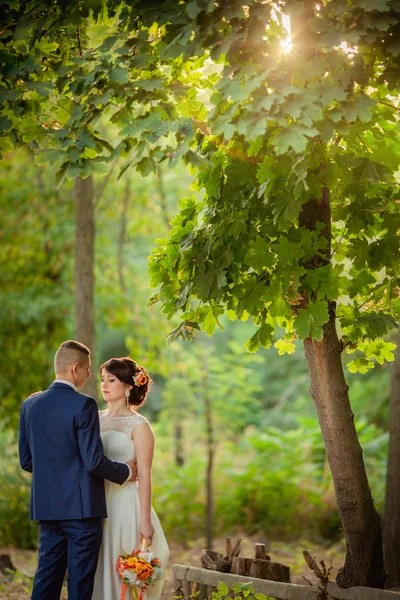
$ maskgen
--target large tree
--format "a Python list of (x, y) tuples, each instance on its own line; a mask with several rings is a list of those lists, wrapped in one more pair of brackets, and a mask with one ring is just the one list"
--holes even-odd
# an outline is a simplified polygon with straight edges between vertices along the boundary
[[(392, 357), (392, 347), (381, 338), (398, 320), (398, 216), (397, 181), (400, 159), (398, 133), (399, 42), (400, 19), (396, 0), (357, 0), (269, 2), (250, 0), (244, 5), (227, 1), (192, 0), (188, 2), (107, 2), (100, 11), (96, 3), (76, 2), (73, 7), (61, 2), (14, 2), (6, 14), (1, 58), (3, 106), (0, 122), (6, 150), (19, 143), (29, 143), (59, 166), (58, 179), (88, 176), (119, 156), (124, 159), (123, 170), (134, 165), (143, 175), (156, 170), (159, 162), (166, 159), (172, 164), (182, 156), (193, 164), (203, 199), (184, 199), (169, 236), (160, 243), (151, 260), (152, 283), (161, 289), (154, 297), (169, 316), (179, 313), (183, 321), (174, 334), (187, 337), (199, 327), (211, 334), (225, 311), (233, 319), (252, 319), (258, 328), (248, 344), (250, 352), (272, 343), (277, 326), (286, 330), (276, 345), (280, 352), (293, 352), (295, 336), (304, 341), (314, 399), (334, 480), (339, 510), (347, 542), (347, 560), (336, 581), (342, 586), (363, 585), (382, 587), (385, 577), (380, 523), (371, 497), (356, 433), (340, 356), (344, 348), (355, 353), (349, 369), (363, 370)], [(107, 117), (118, 132), (118, 144), (100, 134)]]

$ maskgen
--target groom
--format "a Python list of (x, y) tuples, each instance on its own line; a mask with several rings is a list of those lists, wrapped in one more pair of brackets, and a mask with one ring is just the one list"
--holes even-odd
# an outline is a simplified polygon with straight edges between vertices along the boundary
[(68, 600), (91, 600), (95, 573), (102, 539), (101, 519), (107, 517), (104, 484), (104, 478), (118, 484), (135, 480), (136, 468), (132, 460), (125, 464), (112, 461), (105, 457), (99, 431), (98, 407), (94, 399), (77, 391), (90, 376), (91, 361), (89, 348), (75, 341), (65, 341), (58, 349), (54, 361), (56, 380), (47, 390), (25, 400), (21, 407), (19, 437), (19, 452), (21, 468), (32, 473), (31, 508), (31, 520), (39, 520), (40, 530), (38, 568), (35, 577), (31, 600), (59, 600), (65, 572), (68, 567)]

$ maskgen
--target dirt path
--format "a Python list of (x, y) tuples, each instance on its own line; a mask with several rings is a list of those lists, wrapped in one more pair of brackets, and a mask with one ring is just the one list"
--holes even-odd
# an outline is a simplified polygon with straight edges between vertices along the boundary
[[(344, 559), (344, 548), (342, 542), (329, 548), (318, 546), (305, 541), (299, 541), (287, 543), (274, 541), (269, 544), (269, 553), (272, 560), (288, 565), (291, 569), (292, 582), (296, 583), (305, 584), (302, 574), (313, 582), (313, 577), (306, 566), (302, 554), (303, 549), (308, 550), (318, 561), (323, 559), (328, 566), (331, 560), (334, 567), (332, 578), (334, 578)], [(29, 600), (32, 581), (37, 562), (36, 552), (7, 548), (0, 548), (0, 554), (9, 554), (18, 571), (16, 575), (0, 575), (0, 600)], [(204, 540), (200, 539), (188, 545), (174, 543), (170, 544), (171, 557), (167, 572), (163, 593), (162, 600), (172, 600), (174, 594), (172, 576), (172, 564), (176, 563), (196, 566), (200, 566), (200, 559), (201, 551), (204, 546)], [(254, 543), (259, 541), (266, 542), (258, 536), (244, 537), (242, 544), (241, 556), (253, 556)], [(225, 545), (224, 538), (215, 540), (214, 549), (223, 552)], [(65, 591), (62, 596), (61, 600), (67, 600), (67, 592)]]

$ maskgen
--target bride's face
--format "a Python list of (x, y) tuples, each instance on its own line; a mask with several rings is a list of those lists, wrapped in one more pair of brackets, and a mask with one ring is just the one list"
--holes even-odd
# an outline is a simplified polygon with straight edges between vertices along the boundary
[(103, 397), (107, 402), (111, 402), (120, 401), (121, 399), (125, 399), (125, 391), (127, 388), (127, 386), (113, 375), (104, 369), (102, 370), (101, 377), (101, 389)]

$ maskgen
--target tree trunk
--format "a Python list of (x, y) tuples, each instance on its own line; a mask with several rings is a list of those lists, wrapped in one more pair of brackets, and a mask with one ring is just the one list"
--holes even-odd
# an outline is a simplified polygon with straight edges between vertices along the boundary
[(162, 171), (159, 165), (156, 172), (158, 185), (158, 189), (160, 197), (160, 204), (164, 220), (165, 223), (168, 229), (171, 229), (170, 219), (168, 214), (167, 203), (167, 198), (164, 183)]
[(367, 478), (360, 445), (358, 440), (341, 361), (341, 345), (336, 334), (334, 309), (331, 305), (331, 314), (329, 322), (324, 326), (324, 338), (321, 342), (306, 339), (304, 344), (311, 382), (311, 392), (316, 408), (335, 488), (338, 512), (341, 519), (346, 540), (346, 557), (344, 567), (339, 571), (336, 581), (340, 587), (349, 587), (357, 585), (382, 588), (384, 584), (386, 575), (383, 562), (382, 536), (379, 516), (374, 506)]
[(76, 222), (75, 245), (75, 336), (77, 340), (88, 346), (91, 352), (92, 368), (92, 376), (85, 384), (83, 391), (97, 399), (97, 372), (95, 360), (95, 328), (94, 305), (94, 255), (95, 233), (95, 202), (93, 180), (90, 175), (87, 179), (77, 178), (75, 182), (75, 208)]
[(121, 290), (124, 295), (126, 294), (127, 290), (124, 277), (124, 254), (126, 237), (127, 225), (127, 215), (130, 196), (130, 180), (127, 176), (125, 183), (125, 189), (123, 194), (122, 203), (122, 208), (120, 222), (120, 231), (118, 243), (118, 268), (119, 278)]
[(175, 462), (178, 467), (183, 466), (185, 461), (184, 459), (183, 438), (183, 431), (181, 422), (175, 422), (174, 427), (175, 449)]
[(395, 360), (392, 367), (392, 375), (390, 409), (390, 422), (389, 431), (390, 431), (385, 503), (384, 523), (385, 559), (385, 565), (388, 572), (388, 578), (386, 584), (386, 588), (400, 588), (400, 335), (398, 335), (397, 347), (395, 355)]
[(204, 391), (207, 438), (207, 453), (208, 459), (207, 463), (206, 484), (206, 502), (207, 506), (206, 517), (206, 526), (207, 548), (212, 550), (213, 536), (213, 484), (212, 480), (213, 476), (214, 448), (214, 441), (212, 415), (211, 402), (208, 388), (206, 387)]
[[(379, 588), (383, 588), (386, 576), (383, 560), (382, 534), (379, 516), (374, 506), (366, 474), (361, 448), (356, 431), (341, 360), (342, 346), (337, 336), (335, 324), (335, 303), (331, 302), (329, 306), (329, 321), (324, 327), (323, 340), (317, 341), (308, 338), (303, 340), (311, 384), (310, 391), (315, 404), (334, 484), (338, 511), (343, 527), (346, 543), (346, 557), (344, 565), (337, 575), (337, 582), (340, 587), (349, 587), (358, 585)], [(299, 219), (299, 225), (314, 231), (317, 224), (322, 222), (324, 226), (322, 233), (329, 243), (323, 255), (316, 256), (304, 266), (308, 268), (315, 268), (329, 262), (331, 249), (331, 235), (329, 190), (324, 187), (321, 199), (311, 200), (304, 204)]]

